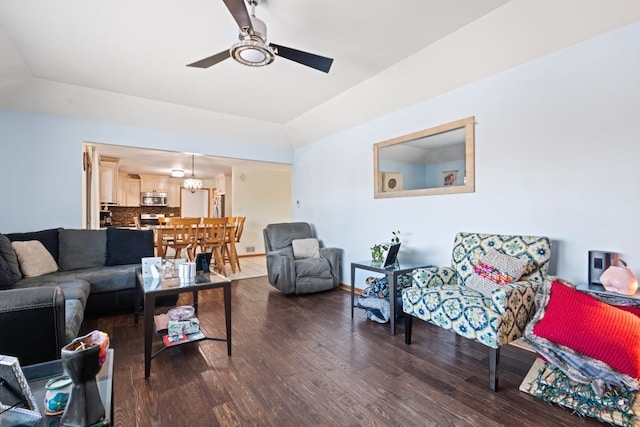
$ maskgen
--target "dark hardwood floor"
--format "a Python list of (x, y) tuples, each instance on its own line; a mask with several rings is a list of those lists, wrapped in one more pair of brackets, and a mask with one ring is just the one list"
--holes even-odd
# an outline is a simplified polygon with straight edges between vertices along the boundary
[[(488, 354), (486, 347), (420, 321), (414, 321), (413, 344), (405, 346), (402, 322), (396, 336), (389, 336), (389, 326), (367, 320), (363, 311), (357, 309), (354, 320), (350, 318), (350, 293), (339, 290), (305, 296), (286, 296), (270, 286), (264, 277), (233, 282), (233, 355), (228, 358), (225, 343), (209, 341), (168, 349), (153, 360), (150, 379), (144, 380), (143, 339), (142, 323), (135, 325), (131, 314), (85, 321), (83, 332), (99, 328), (108, 333), (115, 351), (114, 408), (116, 426), (386, 426), (548, 426), (599, 425), (595, 420), (580, 418), (567, 409), (550, 405), (517, 389), (535, 359), (534, 353), (512, 346), (504, 347), (501, 354), (500, 390), (495, 394), (488, 389)], [(224, 336), (224, 324), (221, 289), (200, 292), (199, 316), (202, 328), (210, 335)], [(180, 303), (190, 304), (190, 296), (184, 293)]]

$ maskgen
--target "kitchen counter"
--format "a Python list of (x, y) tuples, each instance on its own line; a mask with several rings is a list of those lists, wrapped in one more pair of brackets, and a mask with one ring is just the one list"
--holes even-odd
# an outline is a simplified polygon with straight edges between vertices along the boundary
[(180, 207), (148, 207), (140, 206), (136, 207), (126, 206), (112, 206), (108, 209), (112, 212), (112, 226), (123, 227), (135, 227), (134, 218), (138, 217), (139, 219), (140, 214), (163, 214), (166, 216), (180, 216)]

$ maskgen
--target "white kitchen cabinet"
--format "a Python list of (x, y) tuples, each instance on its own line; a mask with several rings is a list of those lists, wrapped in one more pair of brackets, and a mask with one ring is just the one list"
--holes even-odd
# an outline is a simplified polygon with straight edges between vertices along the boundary
[(126, 206), (136, 206), (136, 207), (140, 205), (140, 179), (128, 179), (126, 189)]
[(113, 158), (101, 157), (99, 167), (100, 200), (101, 203), (106, 203), (115, 204), (119, 201), (117, 200), (118, 184), (118, 159)]
[(150, 175), (140, 175), (140, 192), (168, 192), (169, 188), (169, 178), (164, 176)]
[(120, 173), (118, 179), (118, 204), (121, 206), (126, 206), (137, 207), (140, 203), (140, 179), (135, 178), (126, 173)]
[(140, 180), (132, 178), (127, 178), (127, 182), (126, 182), (124, 202), (123, 202), (125, 206), (136, 206), (136, 207), (140, 205)]
[(127, 206), (126, 201), (126, 187), (128, 176), (128, 174), (124, 173), (119, 173), (118, 176), (118, 187), (117, 196), (118, 204), (121, 206)]
[(215, 179), (215, 183), (218, 194), (226, 194), (231, 192), (232, 180), (232, 173), (224, 173), (216, 175)]
[(180, 189), (182, 184), (182, 180), (169, 179), (168, 184), (167, 198), (167, 202), (169, 207), (180, 207)]

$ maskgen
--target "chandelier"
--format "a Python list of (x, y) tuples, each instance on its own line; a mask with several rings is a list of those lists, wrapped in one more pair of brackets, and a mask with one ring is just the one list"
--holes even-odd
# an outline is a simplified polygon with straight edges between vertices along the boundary
[(183, 187), (190, 190), (192, 194), (193, 193), (202, 188), (202, 181), (199, 179), (195, 178), (194, 169), (194, 155), (192, 155), (192, 173), (190, 178), (185, 179), (183, 183)]

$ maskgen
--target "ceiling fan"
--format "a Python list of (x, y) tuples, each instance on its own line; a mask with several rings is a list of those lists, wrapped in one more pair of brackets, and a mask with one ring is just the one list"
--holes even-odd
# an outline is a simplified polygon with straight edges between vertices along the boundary
[(255, 8), (261, 0), (246, 0), (251, 7), (251, 14), (249, 14), (243, 0), (223, 0), (239, 27), (239, 37), (240, 41), (236, 43), (229, 49), (187, 65), (188, 67), (208, 68), (230, 57), (245, 65), (257, 67), (267, 65), (274, 61), (276, 55), (315, 69), (328, 73), (334, 59), (321, 56), (272, 43), (267, 43), (267, 31), (266, 24), (255, 16)]

